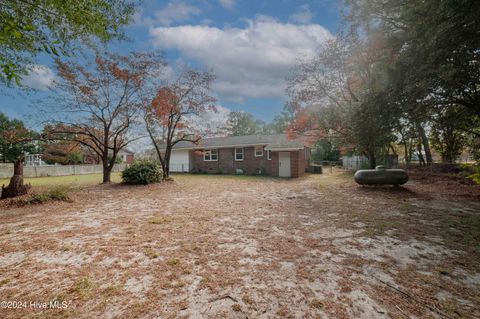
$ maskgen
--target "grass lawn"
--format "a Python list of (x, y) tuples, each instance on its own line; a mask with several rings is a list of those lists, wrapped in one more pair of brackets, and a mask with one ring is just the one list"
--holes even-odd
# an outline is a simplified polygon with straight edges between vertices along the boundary
[[(25, 178), (25, 183), (29, 183), (33, 186), (43, 188), (51, 186), (66, 186), (79, 187), (100, 184), (102, 181), (102, 173), (97, 174), (72, 175), (66, 176), (53, 176), (33, 178)], [(259, 181), (268, 179), (268, 177), (251, 176), (241, 175), (223, 175), (201, 174), (189, 175), (191, 174), (171, 174), (174, 178), (182, 181), (200, 179), (227, 179), (250, 180), (257, 180)], [(121, 183), (121, 173), (112, 173), (111, 180), (115, 183)], [(0, 186), (4, 184), (6, 185), (9, 183), (9, 179), (0, 179)]]
[[(25, 182), (30, 184), (35, 187), (61, 186), (85, 186), (99, 184), (102, 182), (102, 174), (86, 174), (84, 175), (55, 176), (46, 177), (30, 178), (26, 178)], [(120, 173), (112, 173), (112, 182), (120, 182), (121, 178)], [(9, 183), (9, 179), (0, 179), (0, 185), (7, 184)]]

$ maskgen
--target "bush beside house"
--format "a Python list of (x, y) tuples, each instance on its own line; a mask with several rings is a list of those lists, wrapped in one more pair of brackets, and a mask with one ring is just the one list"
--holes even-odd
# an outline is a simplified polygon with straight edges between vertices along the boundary
[(160, 182), (162, 176), (162, 172), (159, 164), (154, 161), (145, 160), (143, 161), (138, 161), (134, 162), (131, 166), (125, 169), (122, 173), (122, 179), (123, 183), (130, 184), (136, 184), (145, 185)]

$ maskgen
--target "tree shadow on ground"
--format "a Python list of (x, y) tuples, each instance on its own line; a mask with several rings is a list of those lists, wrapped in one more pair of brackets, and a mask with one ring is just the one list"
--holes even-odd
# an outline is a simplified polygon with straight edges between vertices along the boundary
[(411, 189), (407, 186), (373, 186), (359, 185), (354, 189), (358, 192), (367, 195), (382, 195), (386, 197), (392, 197), (415, 198), (421, 197), (423, 195)]

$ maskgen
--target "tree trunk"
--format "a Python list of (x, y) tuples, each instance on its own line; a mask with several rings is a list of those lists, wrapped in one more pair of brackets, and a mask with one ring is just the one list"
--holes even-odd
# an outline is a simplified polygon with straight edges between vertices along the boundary
[(168, 179), (169, 177), (169, 166), (171, 150), (170, 149), (166, 149), (165, 155), (164, 158), (164, 166), (162, 167), (163, 173), (163, 179)]
[(414, 144), (411, 140), (408, 145), (408, 164), (410, 164), (412, 159), (412, 157), (414, 153)]
[(376, 161), (375, 152), (374, 150), (369, 150), (368, 152), (368, 156), (370, 169), (375, 169), (376, 165)]
[(454, 164), (456, 159), (452, 151), (450, 150), (448, 144), (446, 147), (447, 149), (443, 155), (442, 156), (442, 163), (447, 164)]
[(167, 165), (166, 164), (164, 169), (163, 167), (163, 179), (168, 179), (169, 177), (169, 169)]
[(419, 143), (417, 145), (417, 152), (419, 161), (419, 165), (422, 166), (426, 165), (425, 164), (425, 161), (423, 156), (422, 153), (422, 145), (423, 144)]
[(425, 156), (427, 165), (431, 165), (433, 162), (432, 155), (428, 139), (425, 132), (424, 128), (420, 125), (418, 125), (418, 130), (423, 147), (425, 152)]
[(106, 168), (105, 170), (104, 168), (103, 175), (103, 183), (110, 183), (111, 181), (111, 168)]
[(14, 174), (10, 180), (9, 184), (6, 188), (3, 184), (2, 187), (2, 192), (1, 199), (11, 198), (27, 194), (30, 187), (30, 184), (25, 185), (23, 179), (23, 159), (17, 159), (14, 164)]
[(408, 165), (410, 164), (410, 157), (408, 147), (408, 142), (404, 140), (403, 145), (404, 143), (404, 154), (405, 164)]
[(108, 157), (103, 159), (102, 158), (103, 174), (103, 182), (101, 183), (110, 183), (111, 181), (111, 173), (113, 166), (110, 166), (108, 162)]
[(161, 163), (162, 171), (162, 177), (163, 179), (168, 178), (168, 175), (166, 166), (164, 160), (163, 160), (159, 163)]
[(165, 172), (167, 171), (165, 161), (164, 156), (162, 156), (161, 151), (158, 147), (152, 136), (152, 140), (154, 144), (157, 154), (159, 160), (161, 165), (162, 171), (162, 178), (165, 179), (166, 177)]

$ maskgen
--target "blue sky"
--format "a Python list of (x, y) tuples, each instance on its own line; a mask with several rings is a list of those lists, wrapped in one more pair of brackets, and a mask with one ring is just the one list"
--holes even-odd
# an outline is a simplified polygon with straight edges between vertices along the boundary
[[(212, 90), (218, 99), (218, 105), (229, 110), (244, 110), (265, 121), (269, 121), (281, 111), (286, 100), (285, 90), (285, 78), (299, 56), (310, 56), (320, 44), (337, 32), (339, 21), (339, 0), (298, 1), (294, 0), (181, 0), (163, 1), (145, 0), (140, 5), (134, 17), (134, 22), (125, 29), (129, 41), (109, 43), (106, 49), (121, 53), (132, 51), (163, 50), (170, 65), (169, 72), (175, 75), (175, 68), (181, 65), (213, 69), (217, 78)], [(42, 106), (37, 101), (49, 94), (47, 87), (55, 77), (51, 58), (44, 56), (39, 58), (32, 74), (25, 79), (25, 84), (37, 89), (31, 93), (9, 88), (0, 90), (0, 111), (34, 124), (35, 111)]]

